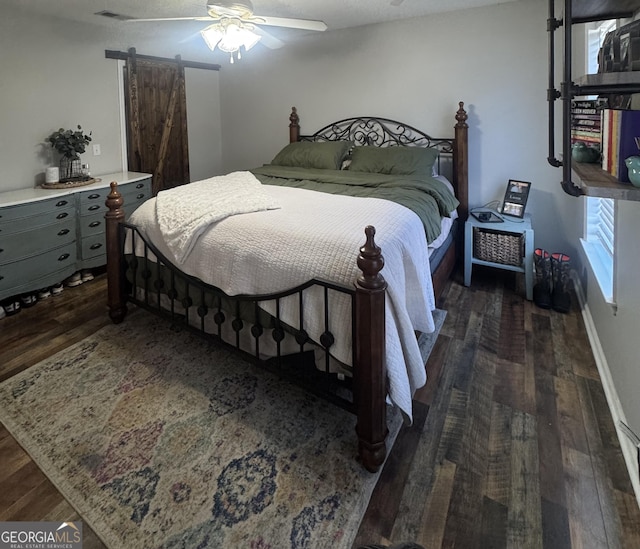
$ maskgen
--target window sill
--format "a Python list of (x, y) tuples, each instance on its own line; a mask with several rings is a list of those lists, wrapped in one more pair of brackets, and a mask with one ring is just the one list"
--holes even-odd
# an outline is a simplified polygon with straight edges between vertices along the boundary
[(580, 241), (588, 263), (597, 282), (605, 302), (612, 306), (615, 312), (617, 308), (617, 303), (615, 302), (613, 288), (613, 270), (608, 257), (604, 258), (605, 254), (599, 245), (589, 242), (581, 238)]

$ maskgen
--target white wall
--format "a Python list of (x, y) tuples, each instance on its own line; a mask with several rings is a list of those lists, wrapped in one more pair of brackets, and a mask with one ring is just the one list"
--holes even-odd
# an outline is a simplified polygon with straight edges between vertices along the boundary
[(640, 399), (638, 393), (640, 389), (640, 353), (638, 345), (640, 338), (640, 289), (638, 273), (640, 273), (640, 247), (638, 243), (640, 232), (640, 202), (618, 201), (617, 208), (616, 232), (617, 244), (616, 254), (617, 262), (617, 314), (609, 304), (604, 302), (596, 281), (589, 268), (585, 268), (587, 301), (601, 345), (628, 423), (635, 432), (640, 434)]
[(81, 159), (90, 164), (93, 173), (121, 170), (121, 156), (118, 95), (117, 62), (104, 58), (104, 47), (93, 43), (91, 33), (85, 28), (64, 26), (8, 12), (3, 9), (0, 25), (0, 71), (3, 76), (0, 80), (0, 163), (3, 167), (0, 177), (0, 191), (30, 187), (44, 181), (43, 174), (45, 167), (56, 164), (51, 146), (44, 140), (57, 128), (74, 129), (80, 123), (84, 131), (92, 131), (93, 142), (101, 145), (102, 155), (94, 158), (89, 151)]
[(221, 141), (220, 130), (221, 126), (219, 92), (219, 71), (185, 68), (185, 83), (187, 107), (187, 119), (189, 154), (190, 182), (197, 181), (222, 173), (221, 158)]
[[(0, 191), (32, 187), (44, 181), (44, 169), (57, 162), (51, 146), (45, 142), (46, 137), (59, 127), (74, 128), (80, 123), (83, 129), (92, 132), (93, 143), (101, 145), (101, 156), (93, 156), (90, 149), (82, 157), (82, 162), (90, 164), (93, 175), (120, 171), (123, 163), (120, 117), (118, 61), (105, 58), (105, 49), (125, 51), (132, 46), (141, 54), (173, 57), (180, 53), (185, 60), (212, 61), (203, 55), (210, 52), (205, 47), (195, 51), (189, 44), (179, 44), (177, 40), (153, 40), (153, 33), (140, 33), (137, 28), (114, 22), (113, 30), (85, 24), (75, 24), (53, 18), (42, 19), (2, 5), (0, 17), (0, 89)], [(203, 76), (199, 73), (212, 71), (190, 68), (188, 80), (194, 89), (187, 88), (188, 99), (193, 99), (198, 116), (193, 122), (194, 138), (190, 159), (194, 164), (194, 172), (201, 175), (212, 175), (219, 171), (219, 153), (207, 151), (196, 145), (205, 140), (215, 148), (220, 142), (218, 74)]]

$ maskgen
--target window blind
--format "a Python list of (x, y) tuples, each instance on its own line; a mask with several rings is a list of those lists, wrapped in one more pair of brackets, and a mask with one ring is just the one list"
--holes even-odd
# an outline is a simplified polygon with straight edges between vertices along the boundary
[(586, 240), (596, 245), (602, 246), (602, 250), (609, 259), (612, 268), (613, 263), (614, 245), (614, 199), (590, 197), (587, 201), (587, 231)]

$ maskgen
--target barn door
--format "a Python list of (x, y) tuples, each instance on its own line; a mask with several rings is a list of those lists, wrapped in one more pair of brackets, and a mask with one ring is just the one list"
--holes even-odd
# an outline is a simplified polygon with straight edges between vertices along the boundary
[(177, 56), (176, 61), (137, 58), (133, 48), (129, 53), (125, 71), (128, 161), (129, 169), (133, 171), (152, 173), (153, 194), (189, 182), (189, 167), (184, 67)]

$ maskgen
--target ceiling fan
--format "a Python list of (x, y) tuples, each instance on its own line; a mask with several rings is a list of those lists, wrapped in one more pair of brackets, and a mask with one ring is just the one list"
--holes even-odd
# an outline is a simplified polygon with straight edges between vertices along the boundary
[(232, 64), (235, 56), (240, 59), (240, 47), (248, 50), (261, 40), (264, 45), (273, 49), (281, 47), (284, 43), (261, 28), (262, 25), (267, 26), (291, 28), (313, 31), (324, 31), (328, 28), (323, 21), (265, 16), (254, 14), (253, 4), (248, 0), (231, 1), (227, 0), (213, 0), (206, 3), (207, 16), (176, 17), (170, 18), (126, 18), (127, 22), (197, 21), (214, 21), (216, 22), (199, 32), (211, 50), (217, 47), (222, 51), (230, 54)]

